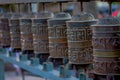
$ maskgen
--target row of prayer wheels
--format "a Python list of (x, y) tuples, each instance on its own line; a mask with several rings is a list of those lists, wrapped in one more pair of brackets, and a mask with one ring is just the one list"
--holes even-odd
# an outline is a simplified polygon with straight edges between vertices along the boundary
[(13, 14), (15, 13), (9, 14), (3, 14), (0, 19), (0, 44), (2, 47), (6, 47), (10, 46), (14, 49), (22, 49), (22, 51), (26, 50), (27, 51), (34, 51), (33, 53), (37, 54), (35, 55), (42, 54), (47, 54), (51, 56), (53, 58), (63, 58), (68, 57), (69, 59), (69, 63), (76, 64), (94, 64), (94, 72), (97, 74), (106, 75), (110, 74), (115, 75), (120, 75), (120, 20), (116, 18), (111, 17), (100, 19), (102, 20), (95, 20), (93, 16), (93, 15), (86, 13), (77, 14), (71, 18), (70, 14), (64, 13), (63, 12), (55, 14), (45, 11), (35, 14)]

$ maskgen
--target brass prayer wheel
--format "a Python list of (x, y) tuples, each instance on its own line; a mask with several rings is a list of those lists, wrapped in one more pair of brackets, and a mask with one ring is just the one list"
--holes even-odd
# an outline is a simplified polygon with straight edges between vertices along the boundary
[(111, 17), (113, 18), (109, 18), (101, 19), (98, 24), (97, 24), (92, 27), (93, 33), (93, 42), (94, 52), (94, 56), (99, 57), (118, 57), (120, 56), (119, 52), (120, 52), (119, 40), (119, 36), (120, 30), (119, 32), (120, 27), (119, 24), (119, 20), (115, 18)]
[(25, 14), (25, 16), (24, 14), (22, 18), (20, 18), (20, 24), (21, 38), (21, 42), (22, 50), (34, 50), (33, 47), (33, 41), (32, 28), (31, 30), (32, 26), (32, 22), (31, 18), (35, 17), (34, 16), (34, 14)]
[(96, 74), (100, 74), (105, 75), (110, 74), (117, 75), (119, 74), (120, 76), (120, 59), (119, 61), (120, 53), (120, 34), (119, 36), (120, 32), (120, 23), (119, 19), (112, 17), (107, 17), (109, 18), (104, 18), (99, 20), (99, 22), (95, 25), (92, 26), (93, 40), (93, 45), (94, 61), (94, 69)]
[(49, 54), (49, 46), (48, 31), (48, 27), (47, 20), (53, 17), (53, 13), (46, 11), (41, 11), (41, 12), (36, 14), (36, 17), (32, 19), (32, 27), (33, 39), (34, 53), (39, 54)]
[(0, 19), (0, 27), (1, 31), (0, 29), (1, 33), (0, 36), (1, 34), (1, 46), (4, 47), (10, 47), (11, 43), (10, 32), (9, 22), (9, 18), (11, 18), (12, 14), (13, 13), (6, 13), (2, 15)]
[(68, 51), (67, 36), (66, 32), (67, 33), (66, 21), (70, 20), (71, 18), (70, 14), (62, 12), (55, 14), (55, 17), (51, 19), (48, 20), (48, 28), (49, 42), (49, 48), (50, 56), (53, 58), (63, 58), (68, 56)]
[[(1, 28), (2, 24), (0, 19), (0, 48), (2, 46), (2, 42), (1, 44), (2, 38), (2, 26)], [(3, 14), (0, 14), (0, 18), (1, 18)]]
[(9, 19), (10, 32), (11, 36), (11, 47), (14, 49), (19, 49), (20, 51), (21, 47), (21, 39), (20, 28), (19, 19), (22, 15), (17, 13), (13, 13), (12, 17)]
[(95, 20), (93, 15), (92, 14), (83, 12), (84, 13), (78, 14), (73, 16), (71, 21), (67, 21), (67, 28), (68, 42), (68, 46), (69, 58), (69, 62), (73, 64), (88, 64), (92, 63), (93, 58), (92, 54), (93, 56), (92, 45), (92, 31), (90, 27), (90, 26), (96, 22), (96, 20)]

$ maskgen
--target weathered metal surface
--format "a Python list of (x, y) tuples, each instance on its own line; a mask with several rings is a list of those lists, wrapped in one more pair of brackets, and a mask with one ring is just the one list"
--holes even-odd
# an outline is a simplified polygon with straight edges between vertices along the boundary
[[(2, 29), (1, 25), (2, 27), (1, 22), (0, 20), (0, 26), (1, 24), (0, 29), (0, 48), (2, 45), (1, 46), (2, 37)], [(0, 14), (0, 18), (1, 18), (3, 14)]]
[(44, 11), (46, 12), (41, 12), (36, 15), (36, 18), (32, 19), (32, 26), (33, 40), (34, 52), (37, 54), (48, 54), (49, 52), (49, 44), (48, 33), (48, 29), (47, 20), (53, 17), (53, 14), (50, 12)]
[(0, 27), (1, 31), (1, 46), (4, 47), (10, 47), (11, 43), (10, 33), (9, 20), (7, 19), (11, 18), (12, 14), (10, 13), (5, 13), (7, 14), (3, 14), (0, 19), (0, 25), (1, 29)]
[(92, 45), (92, 32), (90, 28), (91, 24), (95, 23), (94, 18), (91, 14), (83, 13), (73, 16), (72, 20), (71, 21), (67, 21), (67, 29), (68, 41), (69, 55), (69, 59), (70, 63), (75, 64), (88, 64), (92, 63), (93, 58), (92, 54), (93, 56)]
[(31, 17), (28, 13), (27, 19), (25, 15), (25, 17), (20, 19), (20, 26), (21, 36), (22, 50), (33, 50), (33, 37), (31, 27), (32, 29), (32, 22)]
[(11, 47), (14, 49), (21, 49), (21, 41), (20, 28), (19, 19), (21, 15), (19, 14), (17, 14), (13, 13), (13, 15), (11, 19), (9, 21), (10, 30), (11, 38)]
[(95, 70), (94, 68), (96, 74), (101, 74), (105, 75), (110, 74), (117, 75), (115, 74), (120, 74), (120, 58), (119, 60), (120, 54), (120, 35), (119, 37), (120, 31), (120, 21), (116, 18), (111, 17), (107, 18), (104, 18), (100, 20), (99, 20), (98, 24), (97, 24), (92, 27), (93, 33), (93, 44), (94, 60), (94, 66)]
[(33, 44), (34, 52), (40, 60), (40, 63), (44, 62), (48, 59), (49, 55), (49, 46), (48, 31), (48, 27), (47, 20), (53, 17), (53, 13), (52, 13), (48, 11), (41, 11), (41, 12), (36, 14), (36, 17), (32, 19), (32, 26), (33, 40)]
[(66, 35), (67, 30), (66, 23), (65, 22), (71, 19), (70, 15), (65, 13), (59, 13), (55, 15), (55, 18), (51, 19), (48, 20), (48, 27), (49, 41), (49, 48), (50, 56), (53, 58), (63, 58), (68, 56), (68, 50), (67, 37), (67, 33)]
[(120, 43), (119, 44), (120, 40), (119, 35), (120, 32), (118, 31), (120, 28), (120, 26), (106, 26), (102, 25), (104, 26), (100, 26), (96, 27), (98, 26), (94, 27), (93, 31), (94, 30), (97, 32), (93, 33), (93, 41), (94, 51), (94, 55), (98, 57), (119, 57), (120, 55), (120, 45), (119, 47)]
[(109, 57), (111, 58), (101, 57), (94, 57), (94, 69), (96, 74), (103, 75), (110, 75), (108, 74), (116, 75), (120, 75), (120, 62), (118, 58), (113, 58)]

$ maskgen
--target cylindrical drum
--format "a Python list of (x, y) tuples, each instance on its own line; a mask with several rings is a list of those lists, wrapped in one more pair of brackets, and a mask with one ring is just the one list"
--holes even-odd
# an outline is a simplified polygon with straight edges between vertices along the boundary
[(32, 24), (31, 15), (28, 14), (26, 18), (26, 14), (25, 17), (21, 18), (20, 21), (20, 26), (21, 36), (22, 50), (33, 50), (33, 37), (31, 27), (32, 29)]
[(49, 48), (50, 56), (53, 58), (63, 58), (68, 56), (68, 47), (67, 40), (67, 36), (66, 31), (67, 33), (66, 21), (67, 21), (71, 19), (71, 16), (69, 14), (61, 12), (62, 13), (57, 13), (53, 19), (49, 19), (48, 22), (48, 27), (49, 41)]
[(106, 75), (111, 74), (115, 75), (119, 74), (120, 76), (120, 58), (119, 60), (120, 56), (120, 22), (117, 18), (111, 17), (107, 18), (104, 18), (99, 20), (98, 24), (92, 26), (93, 38), (92, 36), (93, 40), (93, 44), (94, 60), (94, 70), (96, 74)]
[(21, 50), (21, 40), (20, 29), (19, 18), (22, 16), (20, 14), (14, 13), (10, 20), (9, 21), (10, 30), (11, 38), (11, 47), (15, 50)]
[(1, 33), (0, 35), (1, 37), (1, 46), (4, 47), (10, 47), (11, 44), (10, 33), (9, 20), (7, 19), (11, 18), (12, 14), (10, 13), (5, 13), (7, 14), (3, 14), (0, 19), (0, 27), (1, 31), (0, 29)]
[(92, 63), (93, 58), (92, 54), (93, 56), (92, 45), (92, 31), (90, 27), (92, 23), (93, 25), (96, 21), (93, 16), (92, 14), (84, 13), (80, 13), (82, 14), (78, 14), (73, 16), (71, 21), (67, 21), (67, 30), (68, 44), (69, 60), (70, 63), (73, 64), (88, 64)]
[(48, 45), (49, 47), (48, 33), (48, 29), (47, 20), (53, 17), (53, 14), (47, 11), (43, 11), (39, 13), (38, 13), (36, 17), (37, 18), (32, 19), (32, 25), (33, 39), (34, 53), (39, 54), (48, 54), (49, 53), (49, 49)]
[[(2, 25), (1, 20), (0, 20), (0, 47), (2, 47), (1, 41), (2, 39), (2, 26), (1, 28)], [(2, 15), (4, 14), (0, 14), (0, 19), (1, 19)]]
[(34, 14), (26, 14), (25, 16), (20, 19), (20, 24), (21, 38), (21, 43), (23, 54), (28, 54), (29, 58), (34, 56), (33, 54), (34, 52), (33, 45), (33, 41), (32, 28), (31, 30), (32, 26), (32, 19), (30, 18), (34, 18)]
[(47, 20), (53, 17), (53, 13), (46, 11), (41, 11), (41, 12), (36, 14), (36, 17), (32, 19), (32, 28), (33, 38), (33, 42), (34, 52), (37, 58), (38, 57), (40, 59), (40, 63), (42, 63), (46, 61), (48, 59), (49, 55), (49, 46), (48, 31), (48, 27)]

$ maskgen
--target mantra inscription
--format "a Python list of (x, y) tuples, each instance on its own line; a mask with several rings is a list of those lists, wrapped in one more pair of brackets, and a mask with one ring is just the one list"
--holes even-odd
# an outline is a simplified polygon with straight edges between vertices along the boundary
[(68, 53), (68, 48), (67, 43), (49, 43), (49, 48), (50, 56), (56, 58), (62, 58), (67, 57)]
[(115, 50), (120, 50), (120, 37), (113, 37), (107, 38), (103, 37), (99, 38), (101, 37), (97, 37), (95, 38), (94, 36), (93, 41), (93, 48), (95, 49), (99, 49), (106, 50), (107, 49), (112, 50), (110, 49)]
[(21, 40), (20, 35), (11, 35), (11, 47), (14, 48), (20, 48), (21, 50)]
[(86, 28), (83, 27), (81, 28), (68, 28), (67, 30), (68, 40), (71, 41), (76, 41), (87, 40), (91, 40), (92, 38), (92, 32), (90, 28), (88, 27), (84, 27)]
[(92, 63), (93, 58), (92, 54), (93, 50), (92, 52), (92, 47), (90, 48), (91, 47), (88, 47), (84, 48), (70, 48), (68, 52), (69, 52), (69, 54), (70, 62), (76, 64), (74, 63), (81, 64), (87, 64)]
[(33, 42), (34, 52), (37, 53), (41, 53), (42, 54), (47, 53), (48, 55), (49, 51), (49, 43), (48, 34), (48, 30), (47, 19), (33, 19), (32, 28), (33, 38)]
[(25, 24), (20, 27), (21, 31), (21, 34), (27, 34), (32, 33), (31, 28), (31, 24)]
[(20, 23), (21, 37), (22, 49), (25, 50), (33, 50), (33, 39), (31, 27), (32, 27), (32, 23), (31, 19), (21, 19)]
[(10, 32), (12, 35), (16, 34), (20, 34), (20, 29), (19, 25), (13, 26), (14, 25), (10, 26)]
[(36, 25), (32, 26), (32, 31), (34, 35), (37, 35), (43, 37), (48, 37), (48, 27), (46, 22), (46, 24), (38, 23), (40, 24), (37, 23)]
[(1, 46), (10, 46), (11, 41), (10, 34), (10, 28), (8, 23), (9, 23), (8, 19), (2, 19), (0, 20), (1, 24), (0, 23), (1, 31)]
[(105, 60), (103, 61), (99, 62), (101, 61), (94, 61), (94, 67), (95, 73), (102, 74), (120, 74), (120, 60), (119, 62), (115, 61), (110, 61), (106, 62)]
[(22, 45), (22, 49), (25, 50), (33, 50), (33, 40), (21, 40)]
[(46, 40), (33, 40), (33, 44), (35, 53), (49, 53), (49, 43), (48, 42), (50, 41)]
[(91, 31), (90, 27), (86, 26), (88, 27), (82, 26), (78, 26), (80, 27), (76, 26), (78, 27), (72, 25), (72, 24), (71, 22), (70, 26), (68, 22), (69, 27), (68, 25), (68, 27), (67, 31), (68, 43), (69, 55), (69, 59), (70, 63), (77, 64), (88, 64), (92, 63), (93, 57), (92, 43), (91, 39), (92, 41), (92, 29)]
[(66, 25), (62, 24), (64, 25), (59, 24), (61, 25), (55, 25), (52, 27), (48, 27), (49, 31), (48, 30), (49, 37), (60, 38), (64, 38), (65, 37), (66, 39), (67, 35), (66, 33), (67, 31)]
[(19, 20), (10, 20), (9, 23), (10, 28), (11, 40), (11, 47), (14, 48), (21, 48), (21, 40), (20, 29)]
[(68, 49), (67, 38), (67, 33), (66, 35), (67, 29), (65, 24), (59, 24), (57, 25), (53, 25), (52, 27), (48, 27), (49, 32), (48, 30), (49, 40), (49, 48), (50, 56), (54, 58), (62, 58), (67, 57), (68, 53)]

